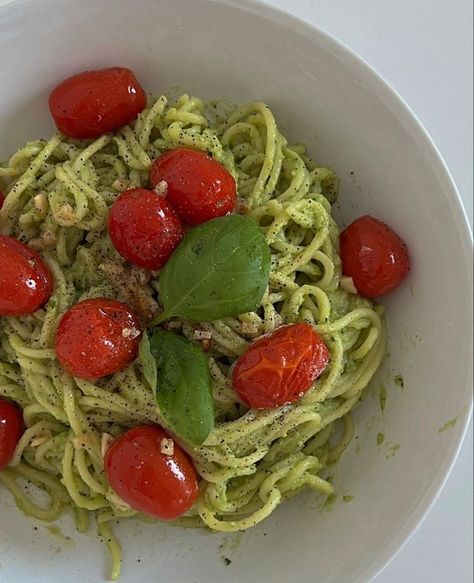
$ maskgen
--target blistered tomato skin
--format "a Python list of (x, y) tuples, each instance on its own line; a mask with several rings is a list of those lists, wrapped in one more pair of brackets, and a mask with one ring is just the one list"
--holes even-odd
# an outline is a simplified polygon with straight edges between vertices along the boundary
[(178, 215), (184, 223), (191, 225), (197, 225), (217, 217), (232, 213), (236, 204), (236, 185), (234, 179), (224, 166), (205, 153), (185, 148), (178, 148), (164, 153), (155, 160), (150, 172), (150, 181), (154, 187), (164, 180), (167, 199), (175, 209)]
[(299, 400), (308, 390), (325, 369), (329, 361), (330, 354), (321, 336), (307, 323), (300, 323), (282, 327), (252, 343), (246, 351), (239, 359), (233, 373), (232, 383), (234, 389), (245, 404), (252, 408), (263, 409), (276, 407)]
[(116, 67), (99, 70), (86, 71), (68, 78), (57, 86), (51, 93), (49, 99), (49, 105), (52, 116), (59, 131), (68, 137), (81, 139), (98, 137), (105, 133), (113, 131), (133, 121), (146, 106), (146, 94), (136, 78), (133, 72), (125, 68)]
[(16, 447), (24, 430), (23, 418), (21, 410), (14, 404), (0, 397), (0, 472), (8, 465), (12, 458)]
[(181, 222), (174, 210), (165, 199), (154, 192), (143, 189), (134, 189), (123, 193), (119, 196), (112, 206), (109, 213), (108, 224), (109, 233), (114, 246), (123, 258), (138, 266), (152, 270), (157, 270), (163, 266), (184, 235), (184, 230)]
[(0, 235), (0, 316), (19, 316), (32, 313), (41, 307), (48, 301), (53, 289), (53, 277), (49, 269), (42, 259), (39, 254), (14, 238)]
[(107, 451), (104, 460), (107, 479), (113, 490), (134, 509), (162, 520), (174, 520), (191, 508), (198, 497), (198, 484), (196, 472), (188, 456), (174, 440), (159, 426), (142, 426), (130, 429), (115, 440)]
[(340, 238), (340, 251), (343, 273), (351, 277), (359, 294), (368, 298), (378, 297), (389, 293), (399, 286), (402, 281), (406, 278), (410, 270), (410, 260), (407, 247), (403, 240), (385, 223), (369, 215), (365, 215), (357, 219), (342, 232)]
[(139, 344), (141, 336), (141, 326), (139, 320), (124, 303), (112, 299), (99, 298), (82, 301), (76, 304), (64, 314), (59, 324), (56, 335), (55, 344), (56, 355), (60, 363), (69, 373), (78, 378), (95, 379), (114, 373), (128, 366), (137, 357)]

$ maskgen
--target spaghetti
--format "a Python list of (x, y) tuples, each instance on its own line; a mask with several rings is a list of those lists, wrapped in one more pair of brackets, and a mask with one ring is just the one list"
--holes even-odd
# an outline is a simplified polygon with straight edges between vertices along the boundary
[[(332, 171), (317, 166), (307, 157), (304, 146), (289, 145), (278, 129), (272, 112), (264, 103), (256, 102), (237, 108), (183, 95), (172, 104), (165, 96), (155, 99), (133, 124), (93, 141), (70, 140), (55, 134), (49, 141), (33, 140), (17, 151), (0, 170), (7, 194), (0, 216), (0, 233), (13, 236), (40, 251), (54, 276), (56, 288), (47, 305), (30, 316), (3, 318), (0, 325), (0, 394), (17, 402), (23, 409), (26, 428), (10, 464), (0, 475), (22, 511), (41, 520), (55, 521), (67, 507), (73, 510), (80, 532), (88, 529), (90, 515), (95, 517), (113, 558), (112, 579), (119, 577), (122, 551), (110, 528), (110, 521), (138, 515), (107, 486), (103, 461), (105, 444), (133, 425), (160, 422), (160, 412), (146, 382), (140, 359), (126, 369), (96, 383), (71, 377), (58, 364), (53, 347), (56, 327), (62, 314), (77, 301), (101, 296), (130, 301), (146, 320), (156, 314), (159, 279), (138, 268), (130, 268), (115, 251), (106, 233), (107, 210), (121, 191), (146, 186), (151, 162), (163, 151), (184, 146), (208, 152), (238, 180), (239, 212), (251, 215), (261, 226), (272, 253), (269, 287), (257, 311), (198, 325), (175, 319), (167, 325), (190, 340), (206, 346), (215, 402), (216, 427), (201, 447), (184, 446), (201, 477), (199, 502), (178, 522), (226, 532), (247, 529), (264, 519), (282, 502), (308, 487), (329, 496), (334, 489), (327, 478), (327, 467), (336, 462), (354, 434), (351, 411), (361, 399), (384, 354), (385, 334), (382, 309), (355, 294), (342, 280), (338, 250), (339, 230), (330, 212), (339, 184)], [(269, 410), (245, 410), (232, 389), (231, 377), (234, 364), (252, 340), (288, 322), (307, 321), (321, 334), (332, 356), (328, 368), (299, 402)], [(50, 495), (46, 506), (29, 496), (21, 486), (27, 480)]]

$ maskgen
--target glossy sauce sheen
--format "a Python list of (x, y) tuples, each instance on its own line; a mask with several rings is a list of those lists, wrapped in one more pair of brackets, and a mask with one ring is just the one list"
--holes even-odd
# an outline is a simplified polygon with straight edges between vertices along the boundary
[(183, 222), (190, 225), (197, 225), (217, 217), (223, 216), (233, 211), (236, 203), (236, 185), (234, 179), (224, 166), (205, 153), (184, 148), (178, 148), (164, 153), (155, 160), (150, 172), (150, 181), (154, 187), (162, 181), (166, 183), (167, 190), (166, 195), (167, 199), (172, 205)]
[(142, 426), (128, 430), (112, 443), (105, 456), (105, 468), (109, 483), (115, 492), (134, 509), (163, 520), (172, 520), (179, 517), (193, 505), (198, 495), (198, 484), (196, 474), (189, 458), (176, 442), (173, 442), (173, 453), (169, 455), (162, 453), (162, 440), (170, 438), (162, 428), (155, 426)]
[(329, 360), (329, 352), (321, 337), (309, 324), (300, 323), (282, 327), (252, 343), (247, 350), (239, 359), (233, 373), (233, 387), (244, 403), (253, 408), (271, 408), (295, 401), (302, 397), (324, 370)]
[(67, 79), (57, 86), (50, 95), (49, 100), (50, 111), (58, 129), (66, 136), (74, 138), (94, 138), (132, 122), (146, 106), (146, 95), (132, 71), (128, 69), (115, 67), (106, 69), (83, 72)]
[(53, 276), (39, 254), (14, 238), (0, 235), (0, 316), (18, 316), (33, 313), (47, 302), (53, 290)]
[(65, 313), (60, 322), (56, 335), (55, 347), (58, 360), (69, 373), (79, 378), (96, 379), (116, 372), (124, 368), (137, 357), (141, 333), (141, 328), (139, 320), (130, 310), (126, 304), (115, 300), (99, 298), (87, 300), (76, 304)]
[(121, 194), (113, 204), (109, 212), (108, 223), (109, 233), (113, 244), (122, 257), (138, 266), (152, 270), (161, 268), (184, 235), (184, 229), (174, 210), (164, 198), (151, 191), (143, 189), (134, 189)]

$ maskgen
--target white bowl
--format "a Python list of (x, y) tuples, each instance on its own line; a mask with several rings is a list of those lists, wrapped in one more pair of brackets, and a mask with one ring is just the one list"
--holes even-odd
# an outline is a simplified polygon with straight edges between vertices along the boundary
[[(124, 549), (123, 583), (135, 581), (218, 582), (254, 581), (340, 583), (370, 580), (407, 540), (440, 491), (458, 451), (471, 409), (471, 245), (468, 227), (456, 189), (433, 143), (404, 103), (366, 64), (331, 38), (291, 16), (252, 1), (243, 2), (198, 0), (81, 0), (19, 0), (0, 7), (0, 52), (3, 56), (0, 98), (0, 159), (30, 138), (50, 135), (53, 131), (47, 108), (47, 95), (53, 85), (68, 75), (89, 68), (120, 64), (133, 68), (148, 91), (162, 92), (174, 85), (205, 98), (225, 98), (238, 102), (259, 98), (269, 103), (290, 138), (308, 143), (320, 162), (334, 166), (342, 180), (341, 215), (343, 222), (366, 212), (388, 221), (408, 243), (414, 264), (408, 283), (386, 299), (390, 354), (369, 397), (357, 413), (357, 438), (336, 470), (336, 490), (354, 497), (351, 503), (336, 502), (331, 511), (319, 511), (315, 494), (303, 495), (282, 506), (264, 523), (240, 537), (217, 535), (131, 521), (118, 528)], [(105, 578), (108, 558), (94, 534), (75, 536), (72, 522), (65, 518), (63, 532), (74, 537), (74, 545), (52, 536), (41, 523), (34, 524), (17, 510), (8, 494), (0, 492), (0, 578), (3, 583), (45, 581), (49, 583), (98, 581)], [(388, 392), (385, 414), (380, 412), (377, 390), (382, 383)], [(392, 380), (399, 373), (406, 383), (403, 392)], [(377, 432), (386, 434), (386, 444), (376, 448)], [(452, 418), (458, 421), (440, 434), (439, 430)], [(223, 555), (233, 560), (227, 567), (221, 559)]]

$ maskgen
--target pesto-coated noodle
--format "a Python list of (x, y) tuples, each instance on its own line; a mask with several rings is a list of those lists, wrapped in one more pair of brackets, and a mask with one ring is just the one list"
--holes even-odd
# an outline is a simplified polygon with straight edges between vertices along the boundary
[[(112, 578), (120, 576), (121, 549), (111, 530), (110, 521), (137, 515), (107, 485), (103, 463), (104, 443), (133, 425), (161, 422), (153, 392), (148, 388), (139, 359), (130, 367), (96, 383), (71, 377), (60, 368), (53, 351), (55, 330), (62, 313), (77, 301), (95, 297), (113, 297), (129, 302), (146, 321), (156, 315), (159, 279), (140, 269), (127, 266), (111, 245), (106, 228), (107, 210), (122, 190), (147, 186), (150, 164), (162, 151), (182, 146), (206, 151), (227, 167), (238, 182), (239, 212), (249, 214), (260, 224), (273, 254), (269, 286), (258, 311), (199, 325), (177, 320), (167, 324), (193, 342), (206, 344), (215, 400), (216, 426), (202, 447), (185, 446), (202, 478), (199, 502), (178, 522), (223, 531), (245, 530), (267, 517), (280, 503), (308, 487), (329, 496), (333, 490), (324, 470), (338, 459), (354, 433), (351, 414), (384, 355), (385, 333), (381, 308), (341, 287), (341, 268), (338, 253), (339, 230), (330, 213), (339, 182), (329, 169), (317, 167), (306, 155), (304, 146), (290, 146), (278, 129), (270, 108), (258, 101), (237, 109), (184, 95), (171, 105), (165, 96), (153, 101), (133, 125), (91, 142), (72, 140), (56, 135), (47, 141), (35, 140), (20, 148), (0, 169), (7, 196), (0, 217), (0, 233), (16, 237), (40, 252), (54, 274), (55, 290), (46, 307), (27, 317), (3, 318), (0, 325), (0, 394), (14, 400), (22, 407), (27, 428), (7, 469), (0, 473), (0, 480), (10, 489), (19, 507), (28, 514), (51, 522), (70, 506), (74, 512), (79, 530), (86, 530), (92, 512), (113, 559)], [(251, 341), (283, 324), (306, 320), (323, 336), (332, 356), (327, 369), (300, 401), (271, 410), (246, 410), (233, 392), (231, 382), (232, 366)], [(28, 480), (49, 494), (49, 503), (42, 505), (24, 491), (21, 481)], [(342, 437), (334, 444), (335, 428), (342, 419)]]

